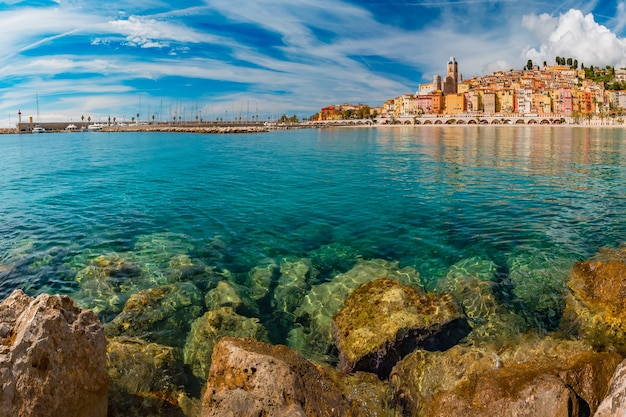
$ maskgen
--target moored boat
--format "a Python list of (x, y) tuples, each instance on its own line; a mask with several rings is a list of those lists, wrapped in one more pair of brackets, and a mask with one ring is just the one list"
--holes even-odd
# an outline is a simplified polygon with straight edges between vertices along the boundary
[(101, 124), (94, 123), (94, 124), (88, 126), (88, 131), (100, 131), (103, 129), (103, 125)]

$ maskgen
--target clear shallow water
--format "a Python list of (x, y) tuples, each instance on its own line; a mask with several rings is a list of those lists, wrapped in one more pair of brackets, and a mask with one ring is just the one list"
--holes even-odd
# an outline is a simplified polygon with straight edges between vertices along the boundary
[(409, 128), (302, 130), (243, 135), (214, 135), (147, 133), (86, 133), (0, 136), (0, 264), (13, 270), (0, 270), (0, 300), (19, 287), (31, 294), (46, 291), (73, 295), (80, 288), (75, 274), (96, 256), (136, 250), (138, 242), (150, 242), (169, 254), (184, 253), (209, 265), (243, 276), (255, 266), (290, 256), (304, 257), (324, 245), (336, 243), (348, 246), (364, 258), (385, 258), (417, 269), (427, 287), (443, 276), (451, 265), (468, 258), (479, 257), (493, 261), (504, 276), (520, 259), (537, 268), (568, 268), (574, 261), (591, 257), (601, 246), (618, 246), (626, 234), (626, 135), (622, 129), (600, 129), (539, 127)]

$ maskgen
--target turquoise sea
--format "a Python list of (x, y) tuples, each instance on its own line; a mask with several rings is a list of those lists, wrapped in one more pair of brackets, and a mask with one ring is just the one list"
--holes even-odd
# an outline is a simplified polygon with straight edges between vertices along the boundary
[[(328, 247), (352, 258), (390, 260), (416, 269), (424, 286), (431, 288), (455, 265), (483, 261), (494, 264), (503, 302), (540, 327), (550, 328), (558, 321), (560, 292), (572, 262), (592, 257), (602, 246), (618, 247), (626, 238), (626, 131), (622, 129), (551, 127), (428, 127), (349, 128), (289, 130), (255, 134), (225, 135), (96, 132), (0, 136), (0, 300), (18, 287), (33, 295), (44, 292), (74, 295), (81, 304), (91, 306), (81, 289), (81, 273), (95, 258), (130, 259), (155, 277), (166, 276), (177, 255), (212, 269), (245, 286), (252, 268), (289, 259), (311, 258)], [(318, 283), (351, 267), (335, 263), (319, 269)], [(272, 303), (260, 305), (261, 322), (271, 316)], [(274, 342), (284, 341), (279, 329), (273, 336)]]

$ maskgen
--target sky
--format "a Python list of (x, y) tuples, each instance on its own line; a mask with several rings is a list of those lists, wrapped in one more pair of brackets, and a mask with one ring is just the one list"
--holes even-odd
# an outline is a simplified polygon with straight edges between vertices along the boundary
[(464, 78), (510, 69), (521, 69), (530, 58), (535, 64), (554, 63), (555, 56), (572, 57), (585, 65), (626, 67), (626, 1), (440, 0), (288, 0), (176, 0), (91, 1), (79, 0), (0, 0), (0, 127), (15, 126), (18, 110), (40, 121), (80, 121), (82, 117), (104, 122), (110, 117), (118, 121), (145, 120), (200, 119), (205, 120), (272, 119), (284, 114), (307, 118), (329, 104), (360, 103), (376, 106), (399, 95), (416, 91), (437, 74), (445, 76), (447, 59), (454, 55)]

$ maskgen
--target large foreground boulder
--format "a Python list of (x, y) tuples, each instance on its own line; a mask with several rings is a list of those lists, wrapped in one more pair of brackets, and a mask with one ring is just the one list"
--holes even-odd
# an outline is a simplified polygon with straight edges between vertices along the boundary
[(106, 364), (106, 342), (102, 327), (94, 312), (78, 308), (70, 297), (64, 296), (43, 294), (34, 299), (26, 295), (20, 290), (16, 290), (0, 304), (0, 414), (4, 416), (24, 416), (105, 417), (107, 413), (107, 400), (108, 384)]
[(281, 345), (274, 346), (259, 342), (253, 339), (239, 339), (225, 336), (214, 348), (209, 376), (202, 400), (201, 417), (254, 417), (258, 416), (293, 417), (317, 416), (322, 417), (335, 416), (339, 417), (354, 416), (352, 405), (338, 388), (314, 365), (306, 360), (295, 351)]
[(615, 368), (621, 362), (621, 355), (614, 353), (594, 352), (584, 343), (547, 338), (541, 339), (528, 336), (519, 345), (496, 351), (491, 348), (458, 345), (445, 352), (416, 351), (397, 364), (390, 377), (392, 387), (405, 415), (418, 417), (451, 416), (482, 417), (500, 416), (555, 417), (580, 417), (592, 415), (606, 394), (611, 376)]
[(431, 350), (445, 350), (457, 343), (469, 333), (469, 326), (460, 308), (449, 294), (434, 295), (390, 279), (383, 278), (362, 285), (351, 294), (333, 320), (333, 333), (339, 352), (339, 367), (342, 372), (363, 371), (375, 373), (382, 379), (387, 378), (393, 367), (399, 360), (419, 347)]

